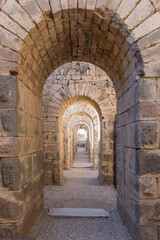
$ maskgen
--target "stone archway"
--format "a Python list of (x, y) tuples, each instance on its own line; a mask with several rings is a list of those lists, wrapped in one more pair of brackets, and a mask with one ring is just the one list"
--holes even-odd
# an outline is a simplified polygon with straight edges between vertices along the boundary
[[(101, 125), (102, 117), (101, 110), (94, 100), (90, 98), (83, 96), (76, 96), (78, 97), (73, 97), (65, 100), (60, 107), (59, 112), (59, 116), (58, 120), (59, 124), (59, 129), (60, 139), (59, 143), (60, 155), (60, 161), (63, 162), (64, 155), (63, 142), (63, 127), (62, 129), (63, 123), (63, 118), (66, 111), (71, 105), (71, 107), (77, 104), (86, 106), (89, 105), (94, 113), (93, 117), (95, 115), (97, 114), (97, 125), (99, 120), (99, 123), (100, 131), (101, 133)], [(101, 142), (102, 141), (101, 134), (100, 134), (99, 138), (100, 136), (99, 142)], [(102, 180), (103, 178), (103, 174), (100, 170), (101, 176)], [(97, 154), (96, 162), (98, 163), (98, 156)], [(59, 172), (62, 176), (62, 171), (60, 171)], [(103, 161), (104, 160), (101, 160), (101, 166)], [(75, 106), (75, 111), (77, 111), (76, 108)], [(71, 109), (71, 114), (72, 112), (72, 107)], [(104, 151), (102, 150), (100, 149), (100, 151)], [(98, 136), (98, 135), (99, 134), (95, 135)], [(114, 174), (112, 173), (111, 173), (112, 175)], [(95, 113), (96, 111), (96, 114)], [(98, 132), (98, 129), (97, 130)]]
[[(87, 97), (83, 105), (80, 102), (80, 99), (84, 98), (84, 96), (89, 96), (98, 100), (99, 105), (100, 109), (99, 112), (102, 111), (104, 126), (103, 133), (105, 138), (107, 133), (107, 140), (111, 145), (113, 141), (115, 114), (115, 98), (113, 86), (108, 76), (101, 70), (97, 68), (91, 64), (86, 63), (82, 63), (73, 62), (73, 63), (64, 65), (56, 70), (48, 79), (45, 85), (43, 96), (44, 112), (44, 139), (47, 138), (45, 141), (44, 149), (46, 149), (45, 160), (51, 163), (52, 158), (48, 158), (49, 147), (51, 149), (55, 148), (58, 149), (58, 141), (56, 146), (50, 137), (48, 142), (48, 132), (50, 136), (55, 131), (53, 126), (56, 126), (56, 131), (59, 132), (58, 127), (58, 121), (61, 104), (64, 102), (69, 101), (71, 111), (77, 112), (76, 108), (78, 109), (80, 108), (82, 112), (85, 111), (90, 112), (93, 118), (97, 118), (92, 109), (85, 109), (85, 104), (89, 103), (88, 102)], [(107, 159), (104, 164), (105, 165), (108, 164), (108, 168), (105, 170), (109, 173), (109, 168), (111, 174), (108, 174), (108, 178), (105, 174), (99, 174), (105, 177), (100, 177), (100, 181), (104, 184), (105, 183), (113, 183), (113, 178), (112, 167), (111, 165), (113, 161), (113, 147), (106, 144), (103, 148), (103, 153), (105, 154), (110, 152), (109, 161)], [(47, 163), (48, 169), (47, 167), (45, 182), (50, 184), (53, 181), (59, 182), (58, 178), (56, 179), (52, 175), (52, 171), (53, 167)], [(101, 160), (100, 151), (98, 155), (98, 149), (101, 149), (101, 143), (96, 146), (95, 157), (98, 166), (98, 159), (99, 157)], [(62, 174), (62, 167), (60, 172), (57, 167), (56, 172), (55, 170), (56, 175)], [(74, 100), (76, 105), (76, 97), (78, 100), (78, 104), (71, 108)], [(97, 128), (96, 133), (97, 138), (96, 142), (98, 142), (98, 131), (101, 132)], [(54, 166), (56, 158), (53, 155)], [(59, 78), (64, 80), (57, 80), (57, 73)], [(85, 84), (84, 91), (81, 84)], [(94, 107), (98, 110), (98, 104)], [(72, 114), (68, 112), (67, 117)], [(61, 158), (62, 160), (64, 155), (63, 153)], [(105, 86), (106, 88), (106, 93), (104, 90)], [(84, 106), (84, 110), (80, 105)], [(63, 177), (61, 177), (61, 181), (63, 181)], [(76, 74), (72, 73), (76, 71)], [(62, 149), (61, 153), (64, 151)], [(75, 82), (72, 80), (75, 79)], [(89, 74), (87, 73), (89, 70)], [(103, 169), (105, 169), (104, 165)], [(107, 88), (106, 86), (107, 81)], [(99, 126), (100, 129), (100, 123)], [(53, 173), (54, 176), (54, 170)]]
[[(78, 125), (79, 126), (79, 122), (82, 122), (83, 120), (83, 124), (81, 123), (85, 129), (87, 133), (89, 143), (89, 148), (88, 150), (90, 158), (91, 161), (94, 162), (94, 127), (92, 117), (88, 114), (84, 112), (77, 112), (69, 117), (68, 123), (68, 127), (67, 129), (68, 133), (69, 145), (68, 149), (71, 149), (71, 152), (68, 154), (70, 157), (69, 161), (72, 161), (74, 157), (75, 152), (77, 151), (77, 146), (76, 148), (77, 143), (77, 139), (76, 141), (77, 136), (77, 132), (74, 128), (79, 129), (81, 128), (76, 126)], [(84, 125), (85, 123), (86, 125), (86, 126)], [(83, 119), (82, 117), (83, 115)]]
[[(1, 48), (0, 74), (1, 82), (1, 132), (0, 147), (2, 176), (0, 198), (2, 223), (0, 227), (2, 236), (7, 232), (9, 238), (15, 235), (26, 235), (38, 216), (43, 205), (42, 182), (43, 167), (42, 162), (43, 149), (42, 132), (42, 112), (41, 95), (44, 83), (51, 72), (62, 64), (73, 60), (88, 61), (98, 66), (108, 73), (114, 83), (117, 97), (117, 140), (118, 182), (118, 209), (134, 239), (146, 238), (149, 234), (150, 238), (158, 239), (159, 219), (155, 213), (159, 202), (158, 188), (159, 170), (159, 114), (157, 110), (159, 106), (159, 58), (157, 54), (159, 47), (159, 26), (160, 22), (159, 3), (155, 1), (133, 1), (130, 5), (128, 0), (89, 1), (75, 1), (67, 3), (59, 0), (16, 1), (8, 0), (0, 3), (1, 10), (0, 15), (1, 26), (0, 30)], [(16, 212), (11, 210), (13, 205)], [(151, 181), (151, 188), (147, 184)]]
[[(88, 126), (84, 123), (82, 125), (82, 123), (79, 125), (75, 126), (73, 130), (74, 141), (70, 144), (74, 145), (73, 146), (74, 151), (73, 154), (76, 153), (77, 149), (76, 148), (77, 143), (76, 140), (74, 140), (74, 139), (78, 139), (77, 138), (77, 135), (79, 130), (83, 129), (86, 133), (86, 144), (85, 149), (87, 153), (88, 151), (89, 157), (90, 158), (90, 154), (91, 156), (90, 151), (91, 153), (90, 144), (91, 146), (90, 137), (90, 130)], [(90, 161), (91, 163), (91, 160), (89, 159)]]
[[(98, 156), (99, 146), (99, 139), (101, 139), (100, 132), (100, 120), (98, 120), (98, 116), (95, 110), (88, 104), (84, 104), (80, 103), (82, 104), (75, 104), (70, 107), (74, 107), (74, 114), (72, 114), (72, 110), (69, 117), (68, 115), (68, 120), (66, 117), (65, 121), (69, 120), (68, 121), (68, 128), (67, 126), (66, 130), (69, 134), (69, 126), (70, 128), (72, 123), (73, 124), (78, 123), (78, 122), (83, 120), (84, 121), (87, 123), (88, 121), (88, 124), (92, 130), (91, 135), (93, 138), (92, 146), (93, 152), (91, 152), (91, 157), (94, 163), (94, 167), (97, 168), (98, 166), (98, 162), (101, 161)], [(79, 112), (80, 106), (81, 108), (81, 112)], [(68, 135), (68, 140), (70, 137), (70, 135)], [(76, 121), (75, 123), (73, 122)]]

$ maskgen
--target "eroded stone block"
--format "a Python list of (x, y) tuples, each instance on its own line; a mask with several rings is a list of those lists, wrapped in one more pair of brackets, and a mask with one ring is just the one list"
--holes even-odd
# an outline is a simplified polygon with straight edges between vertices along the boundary
[(17, 104), (17, 99), (18, 101), (17, 94), (17, 78), (13, 76), (7, 77), (9, 76), (1, 76), (0, 79), (0, 108), (3, 109), (8, 108), (12, 109), (16, 108)]
[(159, 150), (153, 150), (147, 151), (143, 150), (139, 150), (138, 152), (137, 150), (137, 155), (136, 159), (138, 168), (137, 169), (137, 173), (138, 175), (142, 175), (150, 173), (151, 174), (155, 173), (155, 174), (160, 172), (160, 154)]
[(137, 145), (138, 147), (143, 148), (149, 148), (147, 149), (153, 148), (157, 148), (159, 144), (159, 122), (147, 121), (145, 122), (139, 122), (138, 124)]

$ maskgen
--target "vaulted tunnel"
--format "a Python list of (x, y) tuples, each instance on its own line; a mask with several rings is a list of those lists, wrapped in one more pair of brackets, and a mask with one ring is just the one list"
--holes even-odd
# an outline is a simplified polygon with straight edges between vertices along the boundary
[[(43, 160), (46, 156), (43, 152), (43, 132), (47, 126), (61, 131), (58, 126), (62, 126), (64, 111), (74, 102), (97, 104), (96, 111), (101, 115), (102, 147), (106, 143), (106, 134), (103, 135), (106, 124), (104, 120), (107, 116), (107, 103), (101, 109), (98, 94), (92, 98), (89, 83), (77, 83), (74, 96), (64, 94), (68, 89), (72, 90), (70, 85), (63, 89), (63, 94), (56, 92), (53, 96), (57, 104), (53, 112), (48, 111), (48, 119), (54, 111), (55, 119), (59, 118), (57, 124), (47, 123), (42, 116), (42, 102), (41, 98), (44, 85), (49, 75), (60, 66), (66, 63), (74, 61), (85, 61), (93, 64), (106, 72), (114, 84), (117, 101), (116, 133), (117, 137), (118, 187), (118, 209), (124, 221), (132, 235), (133, 239), (153, 239), (158, 240), (159, 224), (159, 216), (155, 215), (159, 201), (159, 119), (158, 109), (159, 105), (159, 57), (157, 53), (159, 49), (159, 27), (160, 23), (159, 2), (147, 0), (136, 1), (120, 0), (92, 1), (88, 0), (84, 1), (43, 0), (29, 1), (1, 0), (0, 5), (0, 108), (1, 119), (0, 158), (1, 177), (0, 181), (1, 193), (0, 191), (1, 219), (0, 229), (2, 237), (25, 236), (32, 227), (43, 208)], [(60, 163), (64, 153), (53, 150), (53, 152), (47, 151), (47, 158), (52, 159), (58, 159), (57, 167), (61, 172), (62, 167)], [(60, 134), (59, 147), (64, 144)], [(54, 177), (61, 182), (61, 174)], [(106, 96), (106, 88), (102, 92)], [(55, 84), (55, 90), (60, 87)], [(93, 95), (97, 90), (95, 85)], [(106, 152), (105, 158), (109, 158)]]

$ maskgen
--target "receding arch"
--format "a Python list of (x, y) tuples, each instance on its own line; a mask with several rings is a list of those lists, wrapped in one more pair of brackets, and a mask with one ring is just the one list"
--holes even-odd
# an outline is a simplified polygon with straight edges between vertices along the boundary
[[(86, 133), (86, 140), (85, 149), (88, 153), (90, 158), (90, 143), (89, 139), (90, 135), (89, 137), (90, 133), (90, 129), (88, 125), (86, 123), (82, 122), (78, 125), (78, 124), (74, 126), (75, 127), (71, 130), (73, 131), (74, 142), (70, 143), (73, 144), (73, 149), (75, 154), (77, 151), (76, 144), (77, 146), (77, 135), (79, 131), (84, 130)], [(76, 142), (75, 140), (76, 138)]]
[[(89, 134), (90, 132), (89, 137), (89, 153), (90, 161), (93, 162), (94, 162), (94, 125), (93, 120), (90, 114), (89, 114), (85, 112), (79, 112), (75, 113), (69, 117), (68, 122), (68, 129), (69, 129), (69, 125), (71, 124), (72, 119), (73, 119), (77, 116), (85, 116), (90, 119), (91, 124)], [(71, 162), (73, 159), (75, 151), (76, 152), (74, 148), (74, 147), (73, 145), (73, 150), (71, 154)], [(71, 134), (71, 136), (72, 136), (72, 133), (70, 133), (69, 132), (68, 130), (68, 140), (69, 138), (70, 140), (70, 136), (69, 135)], [(71, 138), (73, 142), (73, 138), (74, 137), (71, 137)], [(74, 126), (73, 125), (71, 131), (73, 131), (72, 130)], [(71, 142), (70, 144), (72, 145), (73, 143)], [(76, 123), (74, 122), (73, 122), (74, 124)], [(76, 147), (76, 142), (75, 145)]]
[[(62, 128), (63, 124), (63, 116), (68, 107), (76, 103), (81, 103), (90, 105), (93, 109), (94, 108), (98, 115), (100, 124), (100, 129), (101, 127), (101, 123), (102, 119), (101, 115), (101, 111), (97, 103), (93, 100), (87, 97), (83, 96), (77, 96), (79, 97), (74, 97), (67, 100), (63, 102), (59, 110), (59, 131), (60, 135), (59, 148), (61, 150), (60, 153), (60, 162), (63, 162), (64, 155), (63, 144), (63, 132)], [(62, 167), (59, 172), (60, 172), (61, 178), (60, 176), (62, 182), (63, 180), (63, 175)], [(100, 139), (101, 137), (101, 132), (100, 134)]]

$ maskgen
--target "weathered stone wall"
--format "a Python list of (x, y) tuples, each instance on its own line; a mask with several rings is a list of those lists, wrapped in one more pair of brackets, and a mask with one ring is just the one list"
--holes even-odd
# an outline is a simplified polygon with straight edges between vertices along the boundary
[[(41, 99), (28, 89), (22, 82), (18, 82), (16, 77), (2, 77), (0, 83), (0, 132), (1, 138), (0, 157), (0, 187), (1, 191), (0, 196), (0, 207), (1, 223), (6, 222), (7, 226), (0, 225), (0, 236), (10, 237), (10, 232), (18, 232), (19, 235), (28, 233), (28, 229), (32, 226), (39, 213), (41, 212), (43, 205), (43, 147), (42, 124), (42, 114)], [(31, 219), (25, 225), (23, 220), (24, 220)], [(16, 222), (15, 226), (12, 222)]]

